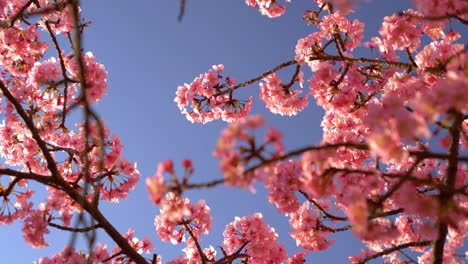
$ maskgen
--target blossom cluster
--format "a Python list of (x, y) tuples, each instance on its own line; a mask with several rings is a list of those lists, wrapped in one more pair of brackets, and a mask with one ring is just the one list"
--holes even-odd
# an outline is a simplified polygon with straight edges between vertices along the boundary
[[(200, 239), (200, 234), (207, 234), (211, 228), (212, 218), (210, 214), (210, 209), (202, 199), (197, 204), (192, 204), (188, 198), (184, 198), (177, 196), (174, 193), (170, 192), (166, 194), (165, 199), (161, 200), (161, 205), (160, 214), (156, 216), (154, 223), (156, 227), (158, 236), (165, 242), (170, 242), (174, 244), (177, 244), (185, 240), (184, 232), (185, 228), (184, 225), (190, 226), (190, 230), (196, 239)], [(181, 227), (178, 230), (177, 227)]]
[[(245, 2), (248, 6), (252, 6), (254, 8), (258, 8), (259, 12), (263, 15), (267, 16), (271, 18), (275, 18), (280, 16), (283, 15), (286, 9), (285, 5), (282, 5), (278, 4), (276, 0), (245, 0)], [(285, 0), (288, 2), (291, 0)]]
[(276, 206), (280, 212), (289, 213), (296, 211), (300, 205), (296, 196), (295, 197), (295, 192), (301, 189), (301, 185), (300, 176), (302, 172), (299, 162), (292, 160), (285, 162), (279, 162), (274, 168), (269, 177), (267, 177), (265, 186), (268, 191), (268, 200)]
[[(241, 120), (230, 124), (227, 128), (222, 131), (213, 154), (217, 158), (219, 159), (220, 169), (224, 175), (225, 183), (230, 186), (247, 187), (251, 187), (252, 182), (256, 179), (261, 181), (261, 175), (256, 175), (252, 172), (245, 172), (245, 165), (252, 164), (251, 161), (256, 159), (261, 161), (269, 157), (274, 157), (283, 153), (284, 149), (282, 142), (282, 134), (271, 126), (267, 131), (264, 137), (264, 143), (259, 146), (252, 134), (256, 130), (264, 126), (264, 120), (262, 116), (258, 115), (253, 115)], [(273, 148), (272, 153), (268, 155), (267, 147)], [(246, 146), (241, 144), (246, 142)]]
[(234, 221), (227, 225), (223, 234), (224, 238), (224, 247), (227, 253), (230, 254), (241, 248), (245, 247), (245, 253), (249, 256), (248, 261), (250, 263), (281, 263), (286, 260), (287, 256), (284, 246), (278, 244), (277, 239), (278, 236), (273, 228), (270, 227), (264, 222), (262, 214), (256, 213), (253, 215), (240, 218), (237, 217)]
[(225, 83), (221, 83), (224, 65), (213, 65), (211, 69), (195, 78), (191, 84), (185, 84), (177, 88), (176, 97), (174, 100), (177, 104), (182, 113), (186, 115), (187, 119), (192, 122), (205, 123), (218, 119), (230, 122), (241, 119), (249, 113), (252, 105), (252, 96), (245, 102), (232, 98), (232, 92), (231, 87), (235, 85), (235, 80), (226, 76)]
[[(296, 115), (298, 112), (306, 107), (308, 103), (307, 96), (299, 97), (301, 90), (290, 91), (287, 86), (283, 84), (275, 72), (263, 78), (263, 82), (259, 83), (260, 89), (260, 99), (264, 102), (266, 106), (272, 113), (291, 116), (292, 115)], [(298, 76), (301, 80), (299, 81), (302, 85), (302, 77), (303, 73), (301, 71)]]

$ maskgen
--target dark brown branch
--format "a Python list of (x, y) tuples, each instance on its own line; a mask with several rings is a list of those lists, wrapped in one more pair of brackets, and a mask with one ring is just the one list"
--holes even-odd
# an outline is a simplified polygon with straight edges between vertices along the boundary
[(301, 66), (298, 64), (297, 63), (295, 71), (289, 83), (285, 84), (283, 84), (283, 88), (288, 91), (291, 86), (292, 88), (292, 86), (296, 81), (298, 75), (300, 71)]
[(187, 221), (183, 221), (182, 226), (183, 224), (184, 229), (189, 233), (189, 235), (193, 240), (196, 246), (196, 247), (201, 259), (201, 263), (205, 264), (208, 260), (201, 247), (197, 239), (191, 230), (190, 226), (189, 228), (189, 224)]
[(410, 14), (404, 13), (400, 13), (400, 15), (403, 15), (418, 19), (432, 21), (436, 21), (448, 19), (452, 18), (457, 20), (463, 24), (466, 25), (468, 25), (468, 20), (463, 19), (461, 16), (462, 15), (466, 14), (468, 11), (468, 9), (464, 9), (466, 10), (461, 10), (461, 12), (454, 13), (436, 16), (421, 16)]
[(185, 12), (185, 4), (186, 0), (180, 0), (179, 9), (178, 21), (181, 22), (184, 16)]
[(401, 208), (397, 209), (396, 209), (388, 211), (381, 212), (379, 213), (375, 213), (370, 216), (370, 219), (374, 219), (387, 216), (395, 215), (403, 212), (404, 210)]
[(272, 158), (273, 159), (266, 160), (260, 164), (254, 166), (246, 170), (244, 173), (249, 173), (254, 171), (259, 168), (270, 164), (275, 162), (284, 160), (304, 153), (308, 151), (314, 151), (330, 149), (334, 149), (342, 147), (348, 147), (359, 150), (368, 150), (368, 149), (367, 145), (363, 144), (354, 143), (348, 142), (345, 142), (341, 143), (329, 144), (309, 146), (295, 150), (289, 152), (284, 155)]
[(71, 187), (67, 183), (61, 179), (57, 179), (67, 186), (64, 189), (68, 196), (78, 203), (80, 207), (91, 215), (95, 219), (98, 224), (112, 239), (121, 249), (124, 254), (126, 255), (136, 263), (139, 264), (146, 264), (148, 263), (143, 256), (133, 249), (129, 243), (107, 219), (97, 207), (91, 202), (86, 199)]
[(114, 254), (103, 260), (103, 263), (105, 263), (113, 259), (114, 258), (119, 256), (120, 255), (124, 254), (124, 253), (122, 250)]
[(217, 179), (219, 180), (214, 180), (210, 182), (204, 183), (188, 183), (181, 185), (182, 189), (192, 189), (209, 188), (214, 187), (218, 185), (222, 184), (226, 181), (223, 179)]
[(394, 185), (392, 187), (389, 191), (379, 198), (377, 202), (375, 203), (378, 205), (382, 205), (387, 198), (388, 198), (396, 192), (404, 183), (410, 179), (410, 176), (412, 173), (417, 167), (422, 160), (419, 157), (412, 165), (402, 178), (400, 177), (398, 182)]
[(224, 257), (213, 263), (215, 264), (231, 264), (235, 259), (240, 258), (244, 258), (246, 259), (250, 257), (248, 254), (243, 254), (241, 253), (244, 248), (246, 247), (249, 242), (247, 241), (237, 250), (232, 254), (227, 256), (223, 248), (221, 248), (222, 251), (224, 255)]
[(409, 50), (409, 48), (405, 48), (405, 52), (409, 61), (410, 61), (413, 66), (417, 68), (419, 66), (416, 63)]
[(346, 217), (342, 217), (333, 215), (329, 213), (315, 201), (315, 200), (308, 196), (308, 194), (302, 191), (299, 191), (307, 200), (314, 204), (315, 207), (322, 213), (324, 217), (335, 220), (340, 221), (345, 221), (349, 219)]
[(257, 77), (236, 85), (231, 88), (230, 90), (233, 91), (238, 89), (244, 87), (261, 80), (262, 79), (271, 74), (291, 65), (293, 65), (297, 63), (295, 60), (290, 60), (279, 65), (270, 70), (263, 73)]
[(3, 186), (0, 190), (0, 195), (4, 197), (6, 197), (11, 194), (15, 186), (21, 179), (22, 178), (16, 177), (10, 182), (7, 188), (7, 189), (2, 190), (3, 188)]
[(0, 79), (0, 89), (3, 93), (3, 94), (14, 107), (19, 115), (23, 120), (27, 127), (30, 131), (32, 136), (45, 158), (47, 163), (47, 167), (51, 173), (53, 177), (61, 177), (54, 159), (48, 149), (46, 144), (41, 137), (38, 130), (35, 126), (32, 120), (31, 120), (19, 101), (14, 97), (4, 83)]
[[(230, 96), (231, 101), (232, 99), (232, 92), (240, 88), (245, 87), (261, 80), (267, 76), (284, 68), (297, 63), (295, 60), (291, 60), (278, 65), (270, 70), (269, 70), (254, 78), (241, 83), (234, 86), (226, 89), (227, 90), (220, 90), (221, 88), (225, 88), (227, 84), (224, 84), (218, 87), (218, 91), (217, 93), (212, 96), (214, 97), (220, 96), (222, 95), (229, 94)], [(194, 101), (200, 108), (202, 102), (207, 101), (211, 98), (204, 97), (200, 99), (194, 99)]]
[(2, 21), (2, 23), (1, 27), (13, 27), (16, 21), (20, 19), (24, 16), (24, 12), (25, 12), (27, 8), (29, 8), (34, 1), (35, 0), (29, 0), (16, 14), (12, 16), (9, 23)]
[[(69, 4), (73, 1), (71, 0), (67, 0), (63, 1), (58, 1), (54, 3), (50, 3), (50, 4), (46, 6), (41, 8), (40, 6), (36, 4), (36, 5), (38, 8), (39, 9), (29, 12), (23, 14), (27, 17), (41, 15), (46, 15), (54, 12), (61, 11)], [(33, 2), (37, 2), (34, 0), (33, 0)]]
[(369, 256), (360, 261), (359, 263), (362, 264), (366, 263), (371, 260), (377, 258), (405, 248), (412, 247), (417, 247), (430, 245), (431, 241), (417, 241), (415, 242), (410, 242), (398, 245), (387, 249), (377, 253)]
[[(257, 169), (275, 162), (280, 161), (296, 156), (300, 155), (308, 151), (316, 151), (330, 149), (336, 149), (341, 147), (345, 147), (352, 148), (358, 150), (367, 150), (369, 149), (367, 145), (363, 144), (348, 142), (342, 142), (344, 143), (339, 143), (319, 145), (308, 146), (298, 149), (289, 152), (281, 156), (278, 156), (268, 160), (263, 161), (262, 163), (251, 167), (243, 173), (248, 173), (252, 172)], [(428, 151), (409, 151), (409, 154), (416, 157), (421, 160), (426, 159), (447, 159), (449, 156), (446, 154), (436, 153)], [(460, 161), (468, 162), (468, 157), (464, 156), (456, 157), (459, 162)]]
[(48, 225), (55, 228), (66, 231), (73, 232), (78, 232), (80, 233), (92, 231), (97, 229), (101, 227), (100, 226), (99, 224), (94, 225), (89, 227), (79, 228), (68, 227), (49, 222)]
[(346, 225), (346, 226), (339, 228), (330, 228), (330, 231), (334, 233), (336, 233), (346, 231), (352, 229), (352, 226), (350, 225)]
[(375, 65), (386, 66), (391, 66), (399, 68), (408, 69), (413, 70), (414, 66), (408, 63), (383, 60), (375, 59), (371, 59), (360, 57), (362, 58), (354, 58), (344, 57), (333, 55), (329, 55), (328, 54), (321, 56), (317, 56), (309, 58), (310, 60), (329, 61), (344, 61), (354, 63), (367, 63)]
[(45, 24), (50, 37), (51, 38), (55, 48), (58, 55), (60, 65), (63, 79), (64, 79), (64, 98), (62, 112), (62, 121), (60, 125), (60, 127), (65, 128), (66, 116), (67, 112), (67, 108), (68, 86), (68, 79), (69, 79), (66, 73), (66, 69), (65, 64), (62, 53), (62, 51), (57, 40), (56, 36), (54, 35), (50, 26), (50, 22), (46, 20)]
[[(459, 147), (460, 134), (462, 129), (463, 118), (463, 114), (455, 111), (451, 114), (454, 118), (453, 123), (449, 130), (451, 137), (451, 143), (448, 152), (449, 157), (447, 161), (447, 167), (445, 183), (449, 189), (453, 189), (455, 185), (457, 169), (458, 165)], [(448, 225), (440, 216), (436, 224), (437, 228), (437, 238), (433, 244), (432, 264), (443, 264), (443, 259), (444, 247), (448, 231)], [(442, 210), (446, 210), (454, 195), (453, 191), (441, 189), (440, 191), (439, 200)]]

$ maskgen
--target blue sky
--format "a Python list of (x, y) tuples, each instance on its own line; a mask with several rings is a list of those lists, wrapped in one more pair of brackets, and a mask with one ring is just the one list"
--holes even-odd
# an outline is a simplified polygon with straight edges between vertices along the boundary
[[(126, 201), (116, 204), (102, 204), (104, 212), (115, 226), (123, 233), (130, 227), (135, 228), (137, 237), (150, 236), (156, 247), (155, 253), (162, 255), (166, 261), (182, 253), (179, 247), (157, 241), (153, 219), (159, 209), (150, 203), (144, 184), (144, 178), (154, 174), (158, 162), (173, 158), (180, 172), (180, 162), (186, 158), (192, 158), (195, 166), (193, 181), (204, 182), (222, 177), (212, 154), (219, 133), (227, 124), (220, 121), (204, 125), (192, 124), (181, 114), (173, 101), (177, 87), (185, 82), (190, 83), (194, 77), (210, 68), (214, 64), (224, 63), (225, 74), (236, 79), (240, 82), (252, 78), (281, 63), (294, 58), (294, 48), (298, 39), (311, 33), (315, 28), (301, 20), (304, 10), (316, 8), (312, 0), (295, 0), (290, 3), (284, 16), (273, 20), (263, 16), (240, 0), (223, 1), (211, 0), (196, 1), (187, 0), (185, 16), (181, 23), (177, 23), (178, 1), (163, 0), (127, 1), (101, 0), (97, 1), (84, 1), (82, 11), (84, 18), (93, 22), (84, 35), (84, 47), (86, 51), (92, 51), (108, 71), (108, 94), (97, 106), (98, 112), (112, 131), (120, 136), (124, 145), (124, 156), (137, 163), (142, 176), (141, 181)], [(202, 246), (221, 245), (223, 227), (237, 216), (249, 215), (261, 210), (267, 223), (274, 227), (279, 234), (279, 240), (284, 243), (291, 255), (297, 250), (294, 242), (288, 235), (289, 229), (286, 218), (276, 213), (275, 206), (268, 204), (263, 188), (259, 187), (254, 195), (248, 191), (224, 187), (186, 193), (194, 203), (201, 198), (205, 199), (214, 216), (213, 229), (209, 236), (202, 239)], [(264, 113), (268, 123), (283, 131), (287, 148), (291, 149), (320, 142), (322, 131), (320, 125), (322, 112), (312, 101), (308, 107), (296, 117), (280, 117), (267, 112), (259, 100), (255, 99), (252, 113)], [(0, 228), (2, 263), (28, 263), (61, 250), (69, 238), (68, 234), (52, 229), (46, 240), (53, 244), (50, 248), (35, 250), (25, 244), (20, 234), (21, 225), (16, 225)], [(375, 35), (385, 14), (406, 9), (411, 2), (402, 0), (388, 1), (361, 2), (362, 9), (351, 15), (365, 22), (366, 40)], [(336, 243), (328, 251), (309, 254), (310, 263), (346, 263), (348, 256), (358, 254), (360, 245), (349, 232), (334, 237)], [(245, 88), (238, 94), (245, 99), (250, 95), (258, 96), (258, 84)], [(113, 246), (103, 233), (97, 239)]]

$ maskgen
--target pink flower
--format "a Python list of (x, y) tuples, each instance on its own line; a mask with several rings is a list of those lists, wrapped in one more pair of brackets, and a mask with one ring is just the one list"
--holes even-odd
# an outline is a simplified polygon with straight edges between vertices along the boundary
[(225, 67), (222, 64), (213, 66), (206, 72), (193, 80), (192, 84), (185, 84), (177, 88), (175, 101), (181, 111), (189, 121), (205, 124), (214, 120), (221, 119), (227, 122), (232, 122), (246, 117), (252, 106), (252, 97), (245, 101), (232, 98), (233, 89), (231, 89), (235, 82), (232, 78), (226, 77), (224, 83), (222, 83), (222, 72)]
[(364, 24), (356, 19), (354, 21), (350, 21), (343, 16), (343, 13), (337, 12), (324, 16), (318, 26), (321, 31), (320, 34), (322, 38), (330, 39), (334, 37), (334, 35), (341, 33), (345, 34), (346, 37), (345, 48), (352, 50), (357, 47), (360, 43), (363, 37)]
[(267, 16), (271, 18), (275, 18), (280, 16), (284, 14), (285, 10), (285, 6), (277, 4), (277, 1), (273, 0), (245, 0), (246, 4), (255, 8), (259, 7), (258, 8), (261, 14)]
[[(86, 81), (87, 100), (91, 103), (97, 102), (103, 97), (107, 90), (107, 72), (103, 64), (97, 63), (95, 56), (90, 52), (88, 52), (83, 55), (83, 59)], [(73, 58), (66, 61), (66, 65), (67, 69), (72, 75), (73, 79), (79, 80), (77, 69), (77, 64), (76, 59)]]
[[(252, 144), (255, 139), (250, 134), (264, 125), (264, 120), (262, 116), (258, 115), (254, 115), (242, 120), (231, 123), (227, 128), (222, 131), (213, 154), (219, 161), (221, 170), (224, 176), (226, 185), (230, 186), (247, 187), (251, 188), (251, 185), (255, 179), (259, 180), (259, 176), (256, 176), (252, 173), (244, 173), (244, 166), (253, 160), (258, 159), (258, 155), (262, 154), (256, 149), (252, 149)], [(270, 129), (266, 136), (265, 146), (262, 147), (262, 151), (268, 156), (273, 157), (281, 153), (284, 149), (281, 140), (281, 135), (276, 130)], [(257, 152), (256, 156), (251, 154)], [(270, 147), (274, 148), (270, 151)], [(272, 154), (267, 154), (269, 152)]]
[(251, 216), (246, 216), (241, 218), (237, 217), (234, 221), (227, 225), (223, 234), (224, 236), (224, 247), (227, 253), (231, 254), (240, 248), (245, 245), (245, 252), (249, 257), (248, 259), (249, 263), (281, 263), (287, 259), (287, 256), (283, 246), (278, 244), (277, 239), (278, 236), (273, 228), (269, 227), (263, 220), (263, 216), (259, 213), (256, 213)]
[(301, 110), (307, 106), (308, 102), (306, 97), (299, 97), (300, 92), (299, 90), (291, 91), (284, 85), (275, 73), (274, 73), (264, 78), (265, 83), (260, 83), (260, 97), (265, 104), (268, 109), (273, 113), (283, 115), (295, 115)]
[(317, 67), (320, 62), (319, 60), (310, 60), (311, 57), (320, 56), (323, 51), (321, 46), (322, 42), (322, 38), (320, 33), (316, 32), (311, 34), (304, 38), (298, 40), (295, 50), (296, 55), (295, 58), (296, 62), (300, 65), (307, 63), (314, 72), (317, 68)]
[(306, 263), (305, 257), (307, 256), (307, 252), (296, 252), (294, 255), (289, 258), (288, 259), (288, 264), (301, 264)]
[(407, 48), (411, 51), (415, 51), (420, 45), (421, 40), (420, 39), (423, 34), (421, 28), (417, 26), (421, 20), (411, 16), (420, 16), (420, 14), (413, 10), (409, 9), (402, 14), (395, 14), (389, 17), (385, 17), (381, 28), (379, 32), (382, 37), (387, 45), (391, 45), (393, 49), (398, 50), (402, 50)]
[(44, 235), (49, 233), (48, 224), (45, 220), (45, 216), (46, 212), (39, 210), (32, 211), (32, 209), (29, 213), (28, 217), (24, 220), (24, 224), (22, 229), (24, 238), (26, 242), (35, 248), (40, 248), (45, 247), (49, 245), (44, 239)]
[(159, 204), (166, 190), (166, 188), (163, 176), (161, 174), (157, 174), (152, 177), (146, 179), (146, 182), (147, 190), (150, 196), (151, 201), (156, 204)]
[(166, 199), (161, 200), (161, 205), (160, 214), (156, 216), (154, 223), (157, 229), (157, 233), (161, 240), (175, 244), (177, 244), (184, 240), (184, 228), (177, 229), (177, 227), (182, 225), (182, 223), (189, 223), (193, 234), (199, 239), (199, 234), (203, 233), (207, 234), (211, 228), (211, 224), (212, 220), (210, 208), (209, 208), (202, 199), (197, 204), (192, 204), (188, 198), (183, 198), (176, 196), (174, 193), (170, 192), (166, 194)]
[(274, 168), (273, 171), (269, 172), (270, 177), (267, 177), (267, 182), (266, 187), (268, 191), (268, 198), (269, 202), (274, 204), (280, 212), (289, 213), (296, 211), (300, 206), (297, 198), (295, 192), (299, 190), (301, 184), (299, 177), (302, 172), (298, 162), (293, 160), (278, 163)]
[(328, 248), (334, 242), (327, 239), (330, 232), (321, 228), (321, 220), (316, 216), (314, 212), (309, 212), (309, 202), (305, 202), (298, 210), (289, 214), (290, 218), (289, 222), (292, 228), (291, 237), (295, 240), (297, 245), (303, 248), (308, 250), (315, 251), (319, 250), (322, 251)]

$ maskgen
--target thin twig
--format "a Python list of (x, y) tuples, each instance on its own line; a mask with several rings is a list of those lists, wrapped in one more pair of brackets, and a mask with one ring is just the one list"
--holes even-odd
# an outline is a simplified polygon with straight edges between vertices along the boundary
[(73, 232), (77, 232), (82, 233), (92, 231), (97, 229), (100, 228), (100, 225), (98, 224), (91, 226), (87, 227), (79, 228), (68, 227), (49, 222), (48, 225), (55, 228), (66, 231)]
[(361, 264), (367, 263), (369, 261), (376, 258), (383, 256), (402, 249), (410, 247), (418, 247), (430, 245), (431, 241), (417, 241), (415, 242), (410, 242), (398, 245), (379, 252), (375, 254), (368, 256), (359, 262)]

